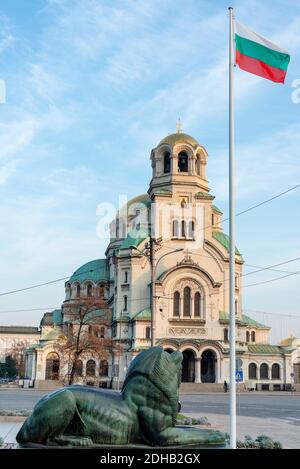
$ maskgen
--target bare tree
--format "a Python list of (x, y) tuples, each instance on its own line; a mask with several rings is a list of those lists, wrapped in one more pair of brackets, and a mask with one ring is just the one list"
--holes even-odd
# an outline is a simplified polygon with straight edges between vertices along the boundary
[(67, 374), (67, 381), (69, 385), (73, 384), (76, 376), (78, 376), (79, 366), (82, 359), (91, 359), (108, 360), (110, 354), (113, 348), (113, 340), (105, 335), (102, 331), (106, 330), (110, 319), (110, 312), (107, 308), (107, 315), (98, 315), (99, 302), (92, 298), (86, 298), (79, 303), (74, 304), (68, 312), (69, 324), (65, 326), (64, 335), (61, 336), (56, 346), (68, 371)]
[(18, 376), (23, 378), (25, 375), (25, 352), (27, 348), (29, 345), (27, 341), (25, 340), (21, 340), (23, 341), (15, 341), (10, 348), (9, 351), (8, 355), (12, 357), (15, 360)]

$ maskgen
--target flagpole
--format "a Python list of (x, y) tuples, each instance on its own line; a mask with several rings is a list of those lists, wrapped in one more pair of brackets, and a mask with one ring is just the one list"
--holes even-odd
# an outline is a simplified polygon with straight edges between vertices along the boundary
[(235, 233), (235, 179), (234, 156), (234, 107), (233, 96), (234, 74), (234, 24), (233, 7), (229, 7), (229, 95), (229, 207), (229, 219), (230, 224), (229, 231), (230, 241), (229, 258), (230, 262), (229, 269), (229, 294), (230, 330), (230, 447), (236, 450), (236, 385), (235, 374), (236, 366), (235, 321)]

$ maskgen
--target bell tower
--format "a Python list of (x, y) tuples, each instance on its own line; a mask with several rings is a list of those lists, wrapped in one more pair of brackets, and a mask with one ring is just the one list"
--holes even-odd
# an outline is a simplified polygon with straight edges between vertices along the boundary
[(208, 155), (204, 147), (199, 144), (194, 138), (189, 135), (182, 132), (182, 126), (179, 120), (176, 126), (176, 133), (171, 134), (164, 138), (152, 151), (150, 156), (153, 172), (148, 192), (151, 197), (157, 193), (166, 192), (175, 193), (183, 190), (194, 193), (199, 192), (209, 192), (208, 182), (206, 178), (206, 165)]

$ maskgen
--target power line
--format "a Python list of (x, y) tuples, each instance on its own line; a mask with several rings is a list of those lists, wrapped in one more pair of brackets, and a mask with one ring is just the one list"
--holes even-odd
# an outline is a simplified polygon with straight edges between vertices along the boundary
[[(67, 276), (61, 278), (46, 282), (33, 285), (19, 289), (14, 290), (0, 293), (0, 296), (4, 296), (29, 290), (52, 284), (66, 280), (68, 280), (71, 276)], [(235, 216), (239, 216), (255, 209), (280, 197), (300, 187), (300, 184), (292, 187), (272, 197), (250, 207), (249, 208), (237, 213)], [(217, 226), (216, 224), (211, 224), (201, 229), (204, 230), (207, 228)], [(92, 269), (85, 272), (81, 272), (80, 274), (92, 272), (100, 269)], [(229, 217), (226, 218), (221, 221), (228, 221)], [(293, 273), (289, 275), (295, 275)], [(273, 279), (274, 282), (277, 279)]]
[(57, 307), (41, 307), (39, 308), (24, 309), (10, 310), (0, 310), (0, 313), (3, 314), (9, 313), (26, 312), (41, 311), (45, 311), (59, 309), (61, 308)]
[(296, 275), (300, 273), (300, 271), (292, 273), (283, 276), (277, 277), (276, 278), (265, 281), (260, 282), (246, 285), (243, 286), (243, 288), (251, 287), (265, 284), (280, 280), (291, 276)]
[(245, 308), (244, 312), (255, 313), (260, 314), (264, 314), (274, 316), (281, 316), (285, 318), (293, 317), (294, 318), (300, 319), (300, 313), (299, 315), (287, 313), (288, 314), (280, 313), (275, 313), (263, 311), (258, 310), (246, 309)]

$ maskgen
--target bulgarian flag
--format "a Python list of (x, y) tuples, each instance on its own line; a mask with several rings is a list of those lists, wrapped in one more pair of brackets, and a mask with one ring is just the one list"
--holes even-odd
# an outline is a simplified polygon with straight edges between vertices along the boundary
[(246, 71), (278, 83), (284, 83), (288, 65), (290, 60), (290, 56), (288, 52), (275, 45), (262, 36), (251, 30), (239, 22), (235, 21), (236, 64), (242, 69)]

